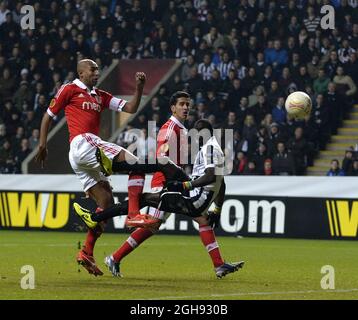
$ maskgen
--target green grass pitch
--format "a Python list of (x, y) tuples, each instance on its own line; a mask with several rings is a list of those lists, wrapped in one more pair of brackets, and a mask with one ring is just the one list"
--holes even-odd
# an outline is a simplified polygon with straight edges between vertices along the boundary
[[(356, 241), (329, 241), (217, 237), (223, 254), (227, 261), (245, 260), (246, 264), (243, 269), (220, 280), (216, 279), (211, 262), (198, 236), (169, 236), (160, 234), (150, 239), (122, 261), (121, 268), (124, 278), (115, 278), (105, 269), (103, 258), (114, 250), (127, 238), (128, 234), (104, 234), (97, 243), (95, 254), (98, 264), (105, 273), (102, 277), (91, 276), (75, 263), (75, 256), (78, 250), (78, 241), (83, 241), (85, 234), (80, 233), (4, 231), (0, 230), (0, 299), (180, 299), (306, 299), (358, 299), (358, 247)], [(335, 290), (325, 290), (321, 289), (321, 267), (328, 264), (335, 268)], [(24, 275), (20, 270), (23, 265), (33, 265), (35, 272), (35, 289), (22, 290), (19, 283)]]

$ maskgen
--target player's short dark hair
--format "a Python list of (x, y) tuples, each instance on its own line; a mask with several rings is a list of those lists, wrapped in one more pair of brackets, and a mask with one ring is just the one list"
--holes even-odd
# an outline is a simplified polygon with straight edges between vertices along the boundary
[(201, 119), (197, 120), (194, 126), (194, 128), (198, 129), (199, 126), (200, 130), (203, 129), (207, 129), (209, 130), (211, 135), (213, 135), (213, 128), (211, 124), (208, 120), (204, 119)]
[(190, 98), (190, 97), (189, 93), (188, 93), (184, 91), (179, 91), (175, 92), (170, 98), (169, 103), (170, 106), (175, 105), (176, 105), (178, 99), (181, 98)]

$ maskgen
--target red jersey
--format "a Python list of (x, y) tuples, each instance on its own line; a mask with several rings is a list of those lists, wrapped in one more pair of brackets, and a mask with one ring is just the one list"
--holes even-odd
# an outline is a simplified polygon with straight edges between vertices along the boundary
[[(163, 125), (159, 131), (157, 138), (157, 156), (169, 156), (170, 159), (178, 165), (185, 165), (184, 161), (188, 161), (186, 159), (182, 159), (182, 156), (187, 154), (187, 131), (183, 124), (179, 120), (172, 115), (167, 122)], [(153, 176), (151, 184), (151, 188), (158, 187), (162, 187), (165, 182), (165, 178), (164, 174), (160, 172), (156, 172)]]
[(103, 110), (107, 108), (117, 111), (121, 111), (125, 105), (126, 101), (112, 96), (110, 93), (96, 88), (89, 90), (85, 84), (78, 79), (77, 79), (70, 83), (62, 86), (54, 98), (51, 102), (47, 112), (51, 117), (55, 117), (59, 113), (61, 109), (64, 109), (70, 136), (70, 143), (74, 137), (80, 134), (87, 133), (98, 135), (100, 123), (100, 115)]

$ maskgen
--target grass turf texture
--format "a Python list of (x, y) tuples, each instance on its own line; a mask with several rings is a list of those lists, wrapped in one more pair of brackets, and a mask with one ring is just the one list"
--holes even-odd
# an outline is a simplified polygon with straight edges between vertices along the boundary
[[(105, 275), (96, 278), (77, 265), (75, 258), (79, 241), (84, 241), (85, 233), (35, 232), (9, 231), (1, 230), (0, 235), (0, 299), (196, 299), (349, 299), (358, 299), (358, 247), (356, 241), (333, 241), (272, 239), (217, 237), (223, 254), (227, 261), (245, 260), (246, 264), (243, 269), (220, 280), (216, 279), (211, 262), (198, 236), (174, 236), (158, 235), (150, 239), (122, 261), (121, 268), (124, 278), (114, 278), (103, 265), (103, 258), (117, 248), (129, 236), (124, 234), (104, 234), (97, 243), (95, 258)], [(23, 290), (20, 286), (20, 279), (25, 275), (20, 272), (22, 265), (32, 265), (35, 270), (35, 290)], [(322, 276), (321, 267), (325, 265), (332, 265), (335, 269), (335, 290), (323, 290), (320, 285)]]

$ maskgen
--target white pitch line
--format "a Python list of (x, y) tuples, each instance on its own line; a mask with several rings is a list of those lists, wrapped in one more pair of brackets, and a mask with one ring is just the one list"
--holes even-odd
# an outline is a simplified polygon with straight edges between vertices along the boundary
[(171, 296), (161, 297), (146, 299), (141, 299), (144, 300), (158, 300), (179, 299), (183, 299), (200, 298), (209, 297), (214, 298), (227, 297), (232, 296), (230, 297), (240, 296), (263, 295), (261, 296), (270, 295), (282, 295), (299, 294), (322, 293), (341, 293), (358, 292), (358, 288), (353, 288), (351, 289), (346, 289), (324, 290), (316, 290), (294, 291), (287, 291), (265, 292), (248, 292), (221, 294), (202, 295), (180, 296)]

